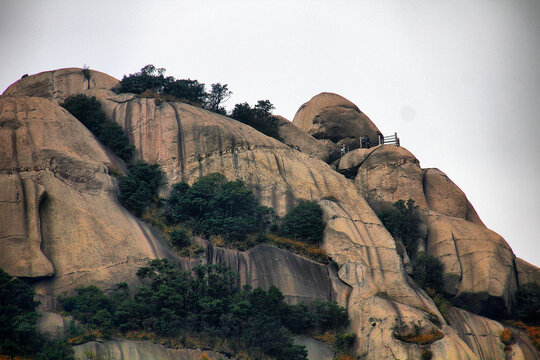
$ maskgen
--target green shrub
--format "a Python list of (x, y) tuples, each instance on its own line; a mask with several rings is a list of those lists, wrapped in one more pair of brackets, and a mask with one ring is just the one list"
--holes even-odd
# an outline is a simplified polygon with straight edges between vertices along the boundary
[(94, 97), (89, 97), (83, 94), (78, 94), (67, 97), (61, 105), (84, 125), (106, 146), (115, 154), (127, 162), (131, 159), (134, 148), (134, 146), (130, 145), (129, 140), (120, 126), (112, 121), (108, 121), (105, 114), (101, 109), (101, 103)]
[(73, 353), (71, 349), (64, 340), (47, 340), (36, 331), (36, 323), (39, 316), (35, 310), (39, 303), (34, 300), (35, 293), (31, 287), (25, 282), (15, 277), (12, 277), (0, 268), (0, 354), (16, 357), (19, 356), (26, 357), (30, 357), (37, 360), (73, 360)]
[(432, 289), (436, 292), (441, 292), (443, 289), (443, 280), (442, 276), (444, 267), (440, 260), (433, 256), (420, 252), (412, 262), (413, 272), (412, 276), (418, 285), (425, 289)]
[(205, 90), (204, 84), (200, 83), (196, 80), (177, 80), (171, 77), (167, 77), (163, 87), (163, 93), (166, 94), (171, 95), (178, 99), (192, 103), (198, 104), (202, 105), (205, 101), (207, 94)]
[(252, 109), (248, 103), (236, 104), (232, 112), (231, 117), (236, 120), (248, 125), (256, 129), (266, 135), (277, 139), (281, 141), (278, 130), (277, 119), (272, 116), (271, 112), (275, 107), (267, 100), (259, 100), (257, 104)]
[(305, 333), (310, 330), (317, 327), (317, 323), (314, 315), (312, 311), (310, 311), (307, 305), (303, 303), (293, 305), (285, 305), (282, 311), (282, 323), (290, 330), (295, 334), (300, 334)]
[(340, 306), (335, 302), (323, 301), (319, 300), (315, 300), (313, 304), (314, 310), (315, 320), (320, 331), (323, 332), (332, 329), (336, 329), (341, 328), (346, 326), (348, 322), (348, 315), (346, 309)]
[(280, 233), (285, 236), (305, 241), (312, 244), (316, 244), (322, 240), (324, 229), (324, 223), (322, 219), (322, 209), (315, 201), (300, 201), (300, 203), (294, 208), (283, 218)]
[(140, 94), (147, 90), (151, 90), (159, 93), (162, 91), (165, 81), (164, 73), (165, 69), (161, 68), (157, 68), (153, 65), (147, 65), (142, 68), (140, 72), (128, 75), (129, 76), (124, 75), (117, 90), (120, 93), (131, 93)]
[(33, 357), (34, 360), (74, 360), (74, 352), (71, 346), (68, 345), (65, 340), (61, 339), (54, 339), (50, 340), (43, 340), (41, 348)]
[(175, 184), (168, 199), (165, 216), (169, 224), (187, 223), (196, 233), (206, 235), (223, 235), (226, 240), (244, 240), (247, 234), (267, 231), (275, 221), (275, 215), (271, 208), (260, 206), (250, 189), (241, 180), (229, 181), (222, 174), (214, 173), (202, 177), (191, 186), (184, 183)]
[(158, 164), (148, 164), (143, 162), (139, 162), (128, 166), (129, 175), (121, 177), (119, 181), (119, 189), (120, 187), (119, 199), (122, 204), (136, 215), (140, 216), (145, 208), (150, 205), (157, 196), (157, 191), (163, 182), (164, 175)]
[(414, 205), (415, 201), (409, 198), (407, 202), (400, 200), (393, 204), (393, 209), (385, 212), (380, 215), (380, 220), (391, 234), (394, 237), (400, 238), (404, 244), (408, 254), (412, 258), (416, 256), (417, 240), (420, 235), (419, 226), (421, 221), (418, 212), (418, 206)]
[(191, 244), (191, 240), (189, 234), (186, 229), (182, 228), (176, 230), (174, 230), (169, 234), (170, 240), (173, 246), (174, 246), (179, 249), (184, 248), (190, 245)]
[(34, 301), (34, 292), (32, 288), (23, 281), (15, 277), (12, 277), (0, 268), (0, 354), (13, 355), (24, 355), (32, 353), (38, 344), (35, 339), (36, 322), (39, 315), (34, 311), (38, 303)]
[(517, 312), (520, 319), (525, 322), (534, 325), (540, 325), (540, 286), (535, 283), (530, 283), (520, 286), (516, 293)]
[(348, 352), (353, 345), (356, 339), (356, 335), (353, 333), (338, 332), (336, 335), (334, 342), (334, 348), (339, 352)]
[(95, 286), (84, 286), (75, 288), (77, 295), (60, 298), (61, 303), (64, 310), (71, 313), (74, 317), (76, 319), (90, 325), (94, 328), (105, 329), (110, 330), (112, 326), (112, 304), (109, 298), (105, 295), (103, 291)]
[[(278, 359), (305, 360), (307, 355), (305, 348), (292, 344), (291, 332), (299, 334), (321, 329), (334, 331), (345, 326), (348, 320), (346, 311), (332, 302), (315, 301), (312, 312), (305, 304), (289, 305), (284, 302), (284, 297), (280, 290), (273, 286), (266, 290), (247, 287), (238, 288), (238, 275), (222, 265), (204, 265), (194, 268), (192, 273), (183, 271), (176, 265), (165, 259), (155, 259), (137, 271), (141, 284), (132, 298), (126, 284), (121, 284), (109, 295), (94, 287), (77, 288), (77, 296), (61, 298), (64, 309), (94, 331), (85, 331), (84, 335), (73, 338), (78, 342), (89, 334), (96, 337), (112, 328), (122, 332), (142, 330), (169, 338), (185, 335), (216, 337), (234, 345), (233, 350), (259, 352)], [(112, 314), (113, 323), (94, 319), (102, 310)], [(343, 334), (339, 341), (341, 347), (351, 346), (351, 335)], [(109, 315), (97, 317), (110, 319)]]
[[(165, 68), (157, 68), (153, 65), (147, 65), (140, 70), (142, 71), (126, 76), (125, 74), (120, 82), (119, 87), (115, 90), (121, 93), (129, 93), (142, 94), (148, 91), (161, 95), (169, 95), (179, 100), (202, 105), (206, 101), (208, 94), (206, 93), (204, 84), (200, 83), (196, 80), (178, 80), (171, 76), (164, 77)], [(219, 109), (219, 101), (217, 105)]]

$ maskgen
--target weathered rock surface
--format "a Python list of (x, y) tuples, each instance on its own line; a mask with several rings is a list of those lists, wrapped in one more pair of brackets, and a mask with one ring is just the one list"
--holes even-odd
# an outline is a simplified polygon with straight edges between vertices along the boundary
[[(347, 302), (357, 303), (372, 296), (379, 291), (385, 291), (402, 304), (419, 307), (434, 313), (438, 312), (431, 300), (408, 284), (400, 258), (396, 253), (394, 241), (363, 198), (358, 194), (353, 184), (324, 163), (289, 147), (278, 141), (263, 135), (250, 127), (223, 116), (181, 103), (163, 103), (157, 106), (153, 99), (138, 98), (131, 95), (119, 95), (101, 90), (95, 91), (91, 89), (86, 94), (96, 96), (101, 100), (108, 115), (126, 130), (133, 144), (137, 146), (138, 157), (150, 163), (159, 163), (167, 174), (168, 184), (173, 184), (181, 180), (193, 182), (200, 176), (214, 172), (220, 172), (230, 179), (242, 179), (253, 187), (262, 204), (273, 207), (279, 215), (284, 215), (300, 199), (319, 200), (328, 219), (323, 246), (327, 252), (340, 266), (338, 276), (353, 288)], [(355, 306), (348, 306), (352, 317), (364, 310)], [(337, 203), (323, 198), (339, 199)], [(352, 329), (357, 330), (353, 322)]]
[(0, 207), (0, 227), (3, 237), (0, 242), (0, 266), (13, 275), (27, 277), (49, 277), (35, 285), (39, 294), (53, 296), (82, 284), (109, 285), (130, 278), (139, 264), (150, 258), (171, 256), (167, 249), (163, 246), (149, 228), (137, 220), (117, 202), (115, 191), (115, 180), (107, 174), (110, 167), (123, 169), (123, 163), (107, 152), (87, 129), (66, 111), (51, 101), (40, 98), (18, 97), (1, 97), (0, 102), (0, 179), (1, 185), (0, 200), (7, 206)]
[(3, 95), (17, 97), (26, 96), (46, 98), (57, 103), (63, 102), (67, 96), (84, 92), (88, 90), (104, 89), (109, 90), (118, 84), (118, 80), (106, 74), (93, 70), (88, 70), (89, 80), (85, 75), (83, 69), (77, 68), (66, 68), (57, 70), (44, 72), (23, 78), (16, 82), (6, 89)]
[(515, 261), (518, 279), (519, 286), (529, 283), (537, 283), (540, 287), (540, 269), (537, 267), (519, 258), (516, 258)]
[(357, 175), (354, 180), (356, 186), (366, 198), (374, 210), (380, 212), (388, 208), (397, 200), (411, 198), (419, 206), (424, 224), (427, 225), (427, 238), (422, 246), (428, 253), (437, 257), (443, 262), (445, 269), (445, 291), (455, 296), (458, 303), (474, 311), (489, 315), (495, 315), (508, 310), (512, 305), (512, 295), (517, 287), (517, 275), (514, 269), (514, 256), (508, 244), (498, 235), (485, 227), (462, 191), (442, 172), (436, 169), (421, 169), (418, 161), (412, 154), (402, 147), (384, 145), (368, 150), (357, 150), (346, 155), (341, 159), (346, 167), (360, 162)]
[(102, 359), (145, 360), (149, 359), (156, 360), (199, 360), (204, 352), (211, 360), (224, 360), (230, 358), (220, 353), (209, 351), (204, 351), (197, 349), (176, 349), (166, 348), (161, 345), (151, 343), (147, 341), (129, 341), (123, 340), (121, 341), (90, 342), (80, 345), (74, 346), (75, 359), (80, 360), (86, 360), (89, 358)]
[(353, 170), (353, 169), (357, 171), (359, 166), (364, 162), (372, 151), (377, 148), (364, 149), (360, 148), (361, 149), (356, 149), (349, 152), (342, 156), (339, 161), (337, 170)]
[(331, 346), (316, 340), (311, 337), (303, 335), (294, 337), (294, 344), (305, 346), (308, 353), (308, 360), (334, 360), (335, 353)]
[(50, 338), (55, 338), (57, 337), (62, 338), (65, 334), (65, 322), (64, 318), (60, 315), (56, 313), (44, 312), (39, 314), (40, 316), (37, 322), (37, 331), (42, 334)]
[(208, 250), (208, 262), (225, 264), (234, 272), (238, 273), (240, 284), (248, 284), (255, 288), (259, 287), (266, 290), (273, 285), (280, 289), (288, 303), (295, 304), (302, 302), (309, 304), (316, 299), (338, 302), (346, 306), (346, 297), (351, 289), (337, 278), (336, 270), (331, 267), (309, 260), (285, 250), (264, 244), (260, 244), (245, 252), (210, 246)]
[(350, 101), (336, 94), (330, 93), (322, 93), (315, 96), (310, 100), (299, 108), (293, 120), (293, 124), (317, 139), (328, 139), (335, 143), (340, 145), (344, 144), (351, 147), (351, 149), (361, 147), (358, 139), (364, 135), (369, 136), (373, 145), (378, 144), (378, 135), (380, 132), (373, 122)]
[(480, 225), (458, 218), (451, 217), (430, 212), (423, 217), (428, 227), (427, 252), (439, 258), (445, 266), (444, 281), (445, 291), (450, 294), (455, 295), (455, 301), (473, 311), (491, 316), (499, 316), (512, 307), (511, 298), (517, 287), (517, 280), (513, 265), (514, 256), (509, 246), (499, 235)]
[(421, 209), (426, 209), (427, 205), (422, 186), (423, 172), (419, 165), (419, 161), (408, 151), (404, 148), (390, 145), (384, 145), (368, 150), (367, 156), (358, 169), (358, 173), (354, 180), (355, 184), (362, 194), (368, 201), (371, 207), (377, 212), (390, 207), (398, 200), (412, 198)]
[[(242, 254), (216, 248), (209, 253), (211, 260), (231, 264), (248, 281), (267, 286), (277, 282), (291, 302), (320, 298), (335, 299), (347, 307), (351, 319), (350, 330), (358, 334), (357, 353), (364, 359), (420, 358), (419, 345), (405, 343), (394, 338), (391, 333), (398, 318), (410, 325), (417, 323), (428, 332), (434, 325), (427, 313), (433, 313), (439, 319), (444, 337), (429, 346), (436, 359), (481, 359), (442, 318), (430, 298), (408, 278), (393, 240), (371, 208), (412, 197), (420, 205), (428, 225), (427, 248), (445, 263), (450, 292), (461, 296), (486, 291), (488, 302), (495, 298), (507, 306), (516, 282), (511, 251), (504, 241), (477, 222), (468, 206), (464, 207), (461, 194), (436, 171), (425, 174), (414, 157), (404, 149), (391, 146), (378, 147), (349, 160), (360, 172), (353, 183), (313, 156), (300, 152), (245, 125), (228, 118), (181, 103), (162, 103), (128, 94), (115, 94), (97, 81), (95, 88), (87, 89), (38, 83), (25, 79), (31, 88), (15, 84), (5, 92), (11, 94), (22, 93), (42, 96), (58, 101), (79, 91), (98, 97), (108, 116), (124, 128), (137, 149), (137, 157), (151, 163), (159, 163), (166, 173), (169, 186), (179, 181), (194, 182), (198, 177), (214, 172), (223, 173), (229, 180), (242, 179), (251, 185), (262, 204), (272, 207), (282, 216), (301, 199), (313, 199), (321, 204), (326, 222), (323, 247), (338, 265), (337, 280), (331, 270), (317, 264), (309, 264), (277, 249), (263, 246)], [(84, 152), (87, 133), (77, 137), (78, 144), (67, 144), (53, 156), (57, 166), (50, 177), (42, 175), (37, 182), (48, 193), (39, 207), (44, 257), (54, 266), (55, 276), (36, 285), (40, 292), (53, 294), (81, 283), (113, 284), (117, 277), (124, 277), (146, 258), (172, 256), (152, 233), (118, 205), (114, 193), (114, 181), (105, 172), (115, 158), (106, 153), (92, 137), (92, 148), (99, 149), (99, 154)], [(344, 121), (358, 122), (359, 110), (337, 95), (327, 94), (298, 111), (302, 118), (311, 112), (333, 118), (329, 109), (334, 108)], [(369, 131), (371, 123), (363, 119), (360, 136)], [(280, 270), (273, 272), (268, 258), (277, 260)], [(17, 124), (17, 117), (6, 117), (6, 124)], [(3, 97), (0, 101), (23, 101), (18, 98)], [(375, 295), (382, 292), (391, 300), (383, 299)], [(36, 152), (47, 152), (35, 143)], [(432, 189), (424, 190), (425, 178)], [(42, 157), (51, 164), (51, 154)], [(99, 178), (99, 186), (92, 181)]]
[(278, 132), (282, 142), (302, 152), (328, 163), (330, 158), (335, 158), (339, 151), (337, 145), (327, 140), (318, 140), (309, 135), (304, 131), (295, 126), (288, 120), (281, 116), (274, 116), (278, 122)]
[[(460, 338), (478, 355), (480, 359), (503, 359), (507, 358), (504, 351), (504, 345), (500, 340), (500, 333), (504, 328), (504, 326), (495, 321), (469, 312), (458, 308), (451, 307), (448, 313), (452, 326), (457, 332)], [(508, 358), (515, 359), (538, 359), (538, 354), (526, 334), (522, 334), (518, 329), (511, 329), (517, 340), (511, 347), (514, 355)]]
[(458, 186), (449, 179), (445, 173), (437, 169), (425, 169), (423, 177), (423, 189), (428, 208), (433, 211), (441, 214), (466, 220), (482, 226), (484, 225), (465, 195)]

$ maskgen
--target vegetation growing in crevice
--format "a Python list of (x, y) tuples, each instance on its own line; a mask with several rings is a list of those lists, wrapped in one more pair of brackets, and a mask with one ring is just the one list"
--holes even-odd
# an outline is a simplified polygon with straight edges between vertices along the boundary
[(281, 141), (278, 130), (277, 120), (271, 113), (274, 108), (273, 104), (271, 104), (269, 100), (259, 100), (257, 104), (252, 108), (247, 102), (236, 104), (231, 114), (231, 117), (236, 120), (246, 124), (256, 129), (266, 135)]
[(101, 103), (94, 97), (89, 97), (83, 94), (78, 94), (67, 97), (61, 105), (84, 125), (106, 146), (116, 155), (126, 161), (130, 160), (135, 147), (129, 144), (129, 140), (120, 126), (114, 122), (107, 120), (105, 114), (101, 108)]
[(443, 278), (444, 266), (439, 259), (424, 252), (417, 253), (417, 240), (420, 236), (419, 227), (421, 220), (414, 200), (408, 199), (407, 201), (399, 200), (394, 203), (392, 209), (384, 212), (380, 216), (381, 221), (394, 238), (400, 239), (403, 243), (408, 254), (412, 261), (412, 277), (419, 286), (423, 288), (432, 299), (436, 305), (446, 322), (449, 322), (448, 312), (451, 305), (450, 301), (446, 299), (443, 293), (444, 287)]
[(281, 234), (288, 237), (301, 240), (311, 244), (316, 244), (323, 240), (324, 223), (322, 219), (322, 209), (315, 201), (300, 201), (298, 205), (294, 208), (283, 218), (280, 233)]
[(0, 268), (0, 356), (6, 356), (32, 358), (39, 360), (73, 360), (73, 352), (65, 340), (61, 339), (55, 340), (50, 340), (37, 333), (36, 326), (39, 315), (35, 310), (39, 303), (34, 300), (35, 294), (33, 289), (24, 281), (10, 275)]
[[(259, 205), (253, 193), (243, 181), (228, 181), (222, 174), (213, 173), (198, 179), (192, 186), (185, 183), (175, 184), (163, 208), (163, 213), (166, 223), (162, 228), (166, 228), (173, 245), (180, 249), (189, 245), (184, 232), (191, 228), (194, 234), (204, 236), (210, 239), (214, 245), (231, 247), (241, 250), (246, 250), (260, 243), (268, 243), (303, 255), (320, 262), (329, 263), (329, 259), (325, 252), (316, 245), (321, 241), (324, 228), (321, 208), (316, 202), (302, 201), (281, 220), (281, 230), (279, 217), (274, 213), (273, 209)], [(178, 231), (182, 231), (181, 240)]]
[(417, 322), (412, 324), (412, 327), (405, 323), (400, 318), (396, 323), (393, 328), (393, 337), (403, 342), (412, 343), (420, 345), (428, 345), (443, 338), (444, 334), (439, 330), (437, 328), (433, 328), (428, 331), (424, 331), (421, 325)]
[(227, 181), (224, 175), (216, 173), (201, 177), (191, 186), (185, 183), (179, 183), (174, 185), (167, 203), (165, 211), (165, 216), (169, 224), (185, 223), (197, 234), (208, 236), (213, 235), (220, 235), (230, 242), (234, 240), (244, 241), (247, 235), (267, 231), (276, 224), (276, 217), (273, 209), (259, 205), (252, 192), (241, 180)]
[(443, 288), (443, 278), (442, 278), (444, 267), (441, 261), (437, 258), (423, 252), (419, 252), (412, 263), (413, 271), (412, 276), (416, 283), (424, 289), (431, 289), (438, 293), (442, 292)]
[(401, 200), (396, 201), (393, 205), (393, 208), (382, 213), (379, 217), (381, 221), (394, 238), (399, 238), (403, 243), (411, 260), (416, 256), (417, 240), (420, 235), (419, 228), (421, 221), (418, 212), (418, 206), (415, 205), (415, 201), (409, 198), (407, 201)]
[(129, 174), (125, 176), (120, 177), (119, 184), (120, 191), (119, 195), (119, 199), (122, 204), (136, 215), (141, 216), (144, 209), (148, 207), (157, 197), (158, 188), (164, 183), (164, 175), (159, 165), (155, 163), (151, 165), (143, 162), (136, 162), (138, 163), (128, 165)]
[[(165, 259), (151, 260), (148, 265), (136, 271), (141, 283), (132, 298), (126, 284), (121, 284), (108, 295), (99, 289), (91, 286), (78, 288), (75, 296), (60, 298), (64, 309), (84, 324), (88, 332), (97, 331), (106, 338), (112, 334), (126, 335), (145, 330), (147, 338), (168, 339), (181, 346), (189, 345), (188, 338), (198, 338), (203, 344), (209, 337), (227, 347), (228, 352), (234, 354), (247, 351), (256, 354), (263, 354), (279, 359), (306, 359), (305, 349), (292, 343), (291, 334), (318, 333), (338, 330), (341, 334), (348, 321), (347, 312), (335, 303), (320, 301), (314, 302), (312, 309), (305, 304), (287, 305), (280, 290), (273, 286), (267, 290), (238, 287), (238, 275), (221, 265), (207, 265), (196, 267), (191, 275)], [(337, 344), (345, 348), (351, 344), (351, 335), (342, 335)]]
[(531, 325), (540, 326), (540, 286), (535, 283), (528, 283), (519, 287), (515, 294), (516, 298), (517, 315), (520, 320)]
[(540, 326), (528, 325), (521, 321), (508, 321), (504, 323), (508, 323), (511, 326), (524, 331), (526, 332), (529, 338), (537, 350), (538, 351), (540, 351)]

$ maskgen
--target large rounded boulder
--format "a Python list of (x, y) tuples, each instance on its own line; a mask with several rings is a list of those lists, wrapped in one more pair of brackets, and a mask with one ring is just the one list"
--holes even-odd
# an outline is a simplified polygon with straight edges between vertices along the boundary
[(293, 120), (293, 124), (317, 139), (328, 139), (335, 143), (340, 145), (344, 144), (352, 148), (356, 148), (360, 147), (359, 139), (365, 135), (369, 136), (373, 145), (378, 144), (378, 135), (380, 132), (373, 122), (351, 102), (343, 97), (337, 94), (325, 92), (315, 96), (310, 100), (299, 108)]

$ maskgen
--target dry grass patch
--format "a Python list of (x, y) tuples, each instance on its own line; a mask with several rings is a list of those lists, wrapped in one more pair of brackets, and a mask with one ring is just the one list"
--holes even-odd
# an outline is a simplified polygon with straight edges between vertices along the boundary
[(526, 332), (531, 341), (537, 350), (540, 351), (540, 327), (538, 326), (530, 326), (520, 321), (512, 321), (508, 322), (510, 325), (515, 327)]
[(268, 243), (278, 247), (283, 248), (297, 254), (302, 255), (312, 260), (326, 264), (330, 264), (330, 259), (324, 250), (314, 245), (307, 244), (304, 242), (283, 237), (271, 234), (267, 234), (267, 239)]

